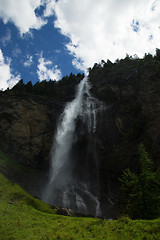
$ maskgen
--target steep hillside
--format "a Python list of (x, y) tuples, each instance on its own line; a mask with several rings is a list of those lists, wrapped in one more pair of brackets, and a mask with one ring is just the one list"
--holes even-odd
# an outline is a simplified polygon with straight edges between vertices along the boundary
[(63, 240), (70, 239), (99, 239), (113, 240), (120, 239), (124, 240), (129, 239), (153, 239), (158, 240), (160, 237), (160, 219), (149, 221), (134, 221), (128, 218), (122, 218), (116, 221), (110, 221), (102, 219), (71, 217), (61, 216), (56, 214), (56, 209), (51, 209), (51, 207), (37, 199), (35, 199), (25, 192), (17, 185), (10, 182), (3, 176), (0, 173), (0, 216), (0, 240), (7, 240), (12, 239), (19, 240), (24, 239), (28, 240), (43, 239), (65, 239)]
[[(106, 119), (103, 126), (106, 130), (104, 136), (106, 143), (105, 149), (109, 145), (112, 149), (120, 157), (120, 151), (125, 143), (125, 149), (133, 150), (131, 146), (137, 146), (142, 140), (151, 156), (158, 167), (160, 164), (159, 158), (160, 152), (159, 146), (160, 142), (160, 124), (159, 126), (160, 118), (160, 61), (159, 52), (157, 49), (157, 56), (153, 57), (150, 55), (145, 55), (144, 59), (133, 58), (128, 56), (125, 59), (119, 60), (114, 64), (109, 61), (106, 63), (100, 64), (96, 64), (90, 71), (89, 77), (92, 84), (92, 91), (95, 96), (105, 102), (108, 107)], [(112, 118), (108, 126), (108, 118)], [(128, 158), (126, 154), (126, 161)]]
[(93, 68), (89, 70), (89, 78), (92, 85), (92, 92), (94, 96), (106, 103), (107, 108), (103, 115), (98, 145), (100, 169), (101, 187), (101, 192), (102, 202), (106, 203), (106, 195), (109, 196), (111, 191), (111, 196), (113, 196), (113, 203), (118, 202), (121, 198), (119, 190), (117, 189), (118, 183), (116, 179), (120, 178), (123, 170), (129, 168), (136, 173), (139, 171), (138, 152), (139, 145), (143, 142), (146, 150), (154, 163), (154, 168), (157, 169), (160, 165), (160, 147), (160, 93), (160, 53), (157, 48), (157, 53), (154, 57), (149, 54), (145, 55), (144, 59), (133, 58), (128, 56), (125, 59), (117, 60), (114, 64), (108, 60), (107, 62), (102, 61), (101, 64), (95, 64)]

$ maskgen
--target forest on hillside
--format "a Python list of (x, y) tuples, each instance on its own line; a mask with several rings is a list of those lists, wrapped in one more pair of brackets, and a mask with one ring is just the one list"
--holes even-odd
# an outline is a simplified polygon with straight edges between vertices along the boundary
[(18, 92), (22, 94), (28, 93), (29, 94), (41, 96), (45, 97), (52, 98), (58, 101), (69, 101), (70, 96), (74, 97), (75, 87), (84, 77), (84, 74), (80, 74), (75, 75), (71, 73), (69, 76), (64, 76), (60, 81), (56, 81), (51, 79), (48, 81), (44, 80), (40, 82), (38, 80), (33, 86), (31, 81), (29, 81), (25, 84), (22, 79), (13, 87), (11, 91)]

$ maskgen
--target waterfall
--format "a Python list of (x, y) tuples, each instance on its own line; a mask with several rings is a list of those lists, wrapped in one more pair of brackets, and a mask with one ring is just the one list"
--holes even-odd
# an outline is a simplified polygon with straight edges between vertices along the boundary
[[(54, 205), (70, 208), (77, 212), (99, 216), (101, 215), (99, 195), (99, 184), (98, 163), (96, 157), (95, 143), (93, 141), (84, 145), (83, 149), (80, 149), (79, 138), (84, 138), (84, 132), (87, 132), (87, 136), (91, 136), (90, 139), (92, 139), (94, 134), (96, 131), (96, 120), (97, 114), (102, 108), (102, 104), (96, 99), (91, 96), (90, 91), (90, 85), (86, 76), (78, 85), (75, 99), (67, 104), (59, 119), (56, 132), (53, 141), (53, 146), (51, 152), (51, 163), (49, 175), (49, 180), (44, 192), (42, 199), (47, 202)], [(80, 127), (81, 131), (77, 135), (77, 122), (80, 121)], [(93, 167), (90, 167), (92, 163)]]

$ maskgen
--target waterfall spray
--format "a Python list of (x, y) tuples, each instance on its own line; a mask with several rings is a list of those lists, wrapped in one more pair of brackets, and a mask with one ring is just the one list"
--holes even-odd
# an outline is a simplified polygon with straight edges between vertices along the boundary
[[(97, 100), (91, 96), (90, 91), (90, 86), (88, 82), (88, 78), (85, 77), (78, 86), (76, 95), (74, 100), (67, 104), (59, 120), (57, 128), (53, 141), (53, 146), (51, 152), (51, 165), (49, 175), (49, 180), (44, 192), (42, 199), (48, 203), (64, 207), (70, 208), (78, 212), (86, 214), (92, 213), (97, 216), (101, 216), (99, 196), (98, 190), (92, 192), (89, 181), (89, 176), (86, 182), (81, 175), (78, 177), (75, 171), (73, 166), (76, 165), (75, 160), (72, 156), (72, 150), (75, 139), (76, 131), (76, 127), (77, 119), (79, 118), (83, 124), (87, 126), (88, 135), (90, 133), (94, 134), (96, 130), (96, 116), (98, 111), (102, 108), (102, 104)], [(93, 159), (94, 163), (96, 167), (96, 174), (94, 175), (95, 181), (98, 181), (98, 169), (97, 161)], [(96, 187), (99, 183), (97, 182)]]

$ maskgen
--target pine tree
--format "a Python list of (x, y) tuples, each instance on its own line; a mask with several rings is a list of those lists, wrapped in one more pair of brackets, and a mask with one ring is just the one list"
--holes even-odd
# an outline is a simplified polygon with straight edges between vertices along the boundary
[(140, 144), (139, 149), (139, 160), (138, 173), (134, 173), (129, 170), (131, 169), (126, 169), (123, 173), (122, 177), (120, 180), (122, 184), (122, 192), (124, 193), (126, 201), (126, 210), (130, 217), (133, 218), (150, 219), (154, 218), (159, 217), (160, 213), (160, 172), (159, 168), (155, 173), (153, 170), (153, 164), (151, 160), (149, 159), (145, 150), (143, 144)]

